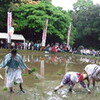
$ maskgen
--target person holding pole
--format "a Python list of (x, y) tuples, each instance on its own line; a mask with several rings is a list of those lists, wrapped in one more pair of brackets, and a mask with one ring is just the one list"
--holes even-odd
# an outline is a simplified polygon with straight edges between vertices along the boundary
[(14, 92), (13, 89), (14, 82), (18, 83), (19, 85), (20, 90), (24, 93), (24, 91), (22, 87), (23, 80), (22, 77), (21, 73), (22, 75), (22, 70), (25, 69), (29, 72), (32, 70), (28, 67), (26, 65), (23, 61), (21, 56), (18, 54), (16, 49), (14, 49), (10, 52), (12, 53), (7, 54), (4, 58), (1, 64), (0, 63), (0, 68), (6, 68), (5, 75), (5, 83), (6, 87), (10, 89), (10, 92)]

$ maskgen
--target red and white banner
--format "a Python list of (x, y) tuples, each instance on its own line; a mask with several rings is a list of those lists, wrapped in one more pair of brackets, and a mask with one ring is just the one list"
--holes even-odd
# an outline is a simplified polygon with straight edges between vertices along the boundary
[(8, 12), (7, 15), (8, 15), (7, 18), (7, 31), (8, 35), (12, 35), (14, 31), (14, 28), (12, 26), (12, 12)]
[(67, 46), (69, 46), (70, 40), (71, 28), (71, 22), (68, 29), (67, 38)]
[(44, 28), (42, 36), (42, 46), (45, 46), (47, 34), (47, 30), (48, 24), (48, 19), (46, 19), (45, 27)]

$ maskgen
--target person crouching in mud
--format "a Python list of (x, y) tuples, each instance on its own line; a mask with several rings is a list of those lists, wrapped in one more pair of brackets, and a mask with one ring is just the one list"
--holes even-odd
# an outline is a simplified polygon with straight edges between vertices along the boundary
[(84, 69), (85, 73), (87, 74), (89, 79), (88, 84), (88, 88), (90, 85), (91, 82), (94, 88), (95, 86), (95, 82), (99, 82), (100, 80), (100, 65), (94, 64), (90, 64), (86, 65), (86, 67)]
[(21, 73), (22, 75), (22, 70), (25, 69), (27, 69), (28, 73), (29, 71), (30, 73), (31, 69), (27, 67), (25, 63), (23, 62), (22, 57), (18, 54), (16, 49), (14, 49), (10, 52), (12, 53), (7, 54), (4, 58), (1, 64), (0, 65), (1, 68), (6, 68), (5, 77), (5, 83), (6, 87), (10, 89), (10, 92), (14, 92), (13, 89), (14, 82), (18, 83), (21, 91), (24, 93), (24, 91), (22, 87), (23, 80), (22, 77)]
[(63, 80), (62, 80), (60, 85), (59, 85), (54, 89), (55, 93), (57, 90), (65, 85), (69, 85), (69, 90), (71, 93), (73, 88), (75, 84), (76, 83), (81, 83), (79, 84), (89, 92), (87, 93), (91, 93), (87, 86), (84, 82), (85, 79), (89, 80), (88, 79), (88, 78), (87, 74), (82, 74), (78, 72), (67, 72), (64, 76)]

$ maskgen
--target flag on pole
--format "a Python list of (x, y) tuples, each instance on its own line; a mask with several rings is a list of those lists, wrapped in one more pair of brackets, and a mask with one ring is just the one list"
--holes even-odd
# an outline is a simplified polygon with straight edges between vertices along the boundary
[(7, 15), (7, 27), (8, 39), (8, 43), (11, 43), (11, 35), (13, 35), (14, 31), (14, 27), (12, 27), (12, 12), (8, 12)]
[(9, 27), (8, 32), (8, 33), (10, 36), (13, 35), (14, 31), (14, 27)]
[(8, 35), (12, 35), (10, 33), (12, 25), (12, 12), (8, 12), (7, 15), (8, 13), (7, 20), (7, 31)]
[(42, 46), (45, 46), (47, 34), (47, 30), (48, 24), (48, 19), (46, 19), (45, 27), (44, 28), (42, 36)]
[(69, 46), (70, 40), (71, 28), (71, 22), (68, 29), (67, 38), (67, 46)]
[(11, 25), (12, 21), (12, 12), (8, 12), (8, 17), (7, 22), (7, 26), (9, 27), (13, 26)]

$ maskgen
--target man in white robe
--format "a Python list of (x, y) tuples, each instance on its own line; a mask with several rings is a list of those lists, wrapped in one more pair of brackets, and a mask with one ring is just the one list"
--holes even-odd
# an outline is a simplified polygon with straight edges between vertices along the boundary
[(10, 92), (13, 92), (13, 88), (14, 82), (18, 83), (21, 91), (24, 93), (22, 86), (23, 81), (22, 77), (21, 73), (22, 75), (22, 70), (25, 69), (27, 69), (28, 73), (29, 71), (30, 73), (31, 69), (27, 67), (25, 63), (23, 62), (22, 57), (18, 54), (16, 49), (14, 49), (10, 52), (12, 53), (7, 54), (4, 58), (1, 64), (0, 65), (1, 68), (6, 68), (5, 77), (5, 83), (6, 87), (10, 89)]

